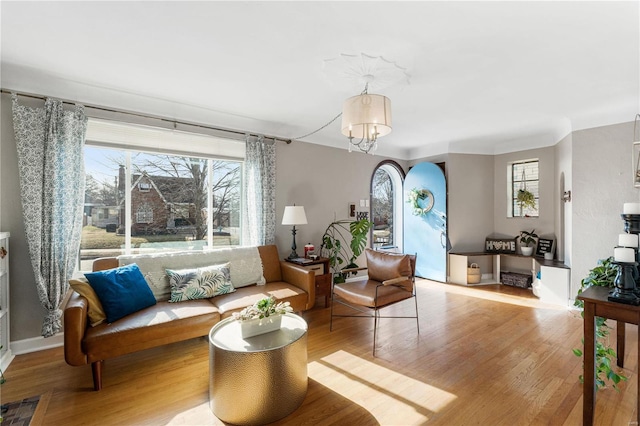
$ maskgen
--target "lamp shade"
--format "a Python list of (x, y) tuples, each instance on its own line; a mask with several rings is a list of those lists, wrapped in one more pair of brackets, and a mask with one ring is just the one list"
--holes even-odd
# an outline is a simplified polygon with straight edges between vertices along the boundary
[(285, 206), (285, 208), (282, 221), (282, 225), (298, 225), (307, 224), (307, 220), (304, 208), (303, 206)]
[(352, 136), (357, 139), (370, 137), (377, 130), (377, 136), (384, 136), (390, 133), (392, 129), (391, 125), (391, 103), (390, 99), (382, 95), (372, 94), (362, 94), (348, 98), (344, 102), (343, 107), (341, 131), (344, 136)]

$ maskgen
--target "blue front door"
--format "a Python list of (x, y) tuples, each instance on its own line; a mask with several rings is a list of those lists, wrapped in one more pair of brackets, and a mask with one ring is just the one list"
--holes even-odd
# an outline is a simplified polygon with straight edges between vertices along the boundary
[(446, 180), (441, 168), (434, 163), (424, 162), (415, 165), (408, 173), (404, 182), (403, 198), (404, 202), (404, 252), (409, 254), (417, 253), (416, 275), (421, 277), (444, 282), (446, 281), (447, 258), (447, 241)]

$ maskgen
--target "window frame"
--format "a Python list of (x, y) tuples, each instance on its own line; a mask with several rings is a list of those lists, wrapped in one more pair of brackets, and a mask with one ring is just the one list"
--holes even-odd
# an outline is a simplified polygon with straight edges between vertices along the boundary
[[(190, 151), (183, 150), (185, 143), (177, 144), (172, 142), (170, 133), (174, 132), (160, 127), (131, 124), (107, 120), (89, 118), (90, 123), (100, 123), (99, 131), (94, 133), (87, 132), (85, 147), (108, 149), (124, 153), (125, 172), (124, 205), (125, 228), (124, 243), (122, 254), (133, 254), (131, 227), (139, 217), (133, 217), (131, 195), (134, 188), (131, 180), (132, 166), (131, 156), (135, 153), (158, 154), (191, 158), (199, 158), (207, 161), (208, 171), (208, 182), (206, 186), (207, 198), (206, 203), (207, 213), (205, 243), (207, 247), (213, 247), (214, 235), (213, 222), (214, 214), (214, 195), (212, 191), (216, 187), (212, 184), (215, 173), (213, 167), (214, 161), (222, 161), (239, 164), (237, 187), (239, 196), (238, 215), (238, 243), (241, 244), (244, 230), (242, 229), (245, 198), (244, 189), (244, 143), (236, 140), (210, 136), (205, 134), (191, 133), (197, 143), (193, 144)], [(165, 132), (165, 136), (161, 136), (154, 147), (150, 149), (150, 138), (145, 135), (148, 130), (152, 136)], [(146, 190), (138, 185), (137, 190), (141, 192), (150, 192), (152, 183), (145, 183), (150, 186)], [(114, 134), (114, 139), (110, 139), (109, 132), (111, 128), (122, 131)], [(137, 144), (134, 138), (142, 134), (142, 143)], [(187, 132), (178, 132), (180, 138), (184, 139)], [(127, 137), (126, 132), (129, 128), (132, 130), (131, 137)], [(208, 138), (213, 142), (208, 145), (203, 144)], [(228, 151), (223, 150), (228, 145)], [(240, 150), (238, 144), (243, 145)], [(177, 151), (176, 146), (180, 147)]]
[[(538, 157), (529, 159), (514, 161), (509, 163), (507, 173), (508, 178), (507, 193), (507, 218), (538, 218), (540, 214), (540, 161)], [(535, 214), (528, 213), (523, 215), (521, 211), (519, 216), (515, 214), (519, 207), (517, 204), (517, 193), (522, 187), (524, 182), (524, 188), (527, 188), (527, 183), (534, 184), (538, 189), (534, 191), (535, 201)], [(535, 163), (536, 174), (536, 179), (527, 178), (526, 173), (524, 181), (521, 177), (522, 173), (516, 170), (517, 167)]]
[[(392, 160), (384, 160), (376, 165), (371, 175), (370, 182), (370, 200), (369, 205), (371, 213), (370, 221), (373, 221), (374, 188), (373, 187), (375, 175), (379, 169), (384, 170), (389, 176), (391, 180), (393, 191), (393, 201), (392, 210), (393, 214), (392, 225), (392, 231), (393, 239), (390, 243), (402, 252), (404, 247), (403, 234), (404, 226), (403, 224), (404, 220), (403, 208), (404, 204), (404, 182), (406, 175), (401, 166), (396, 162)], [(370, 238), (371, 246), (374, 247), (373, 226), (370, 231)]]
[[(153, 209), (149, 203), (145, 202), (138, 207), (136, 213), (136, 217), (135, 224), (148, 224), (153, 223), (154, 214), (153, 213)], [(140, 219), (142, 215), (142, 220)]]

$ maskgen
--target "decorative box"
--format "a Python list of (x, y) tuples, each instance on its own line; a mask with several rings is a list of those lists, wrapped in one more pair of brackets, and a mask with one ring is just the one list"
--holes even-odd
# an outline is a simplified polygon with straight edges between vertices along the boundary
[(532, 281), (532, 276), (529, 274), (525, 274), (509, 272), (501, 272), (501, 282), (503, 285), (507, 285), (522, 288), (527, 288), (531, 287)]

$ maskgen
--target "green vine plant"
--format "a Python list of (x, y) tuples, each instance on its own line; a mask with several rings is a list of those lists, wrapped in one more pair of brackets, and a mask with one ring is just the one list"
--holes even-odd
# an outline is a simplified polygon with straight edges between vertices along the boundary
[(537, 211), (535, 199), (535, 195), (530, 191), (526, 189), (519, 189), (517, 195), (517, 200), (520, 205), (521, 211), (524, 211), (524, 208), (530, 208)]
[[(595, 361), (596, 367), (595, 382), (598, 389), (606, 388), (607, 379), (615, 390), (619, 391), (617, 385), (622, 381), (626, 381), (627, 377), (620, 372), (616, 372), (612, 367), (615, 363), (617, 357), (615, 349), (610, 346), (609, 337), (611, 328), (606, 323), (606, 319), (601, 317), (596, 317), (595, 325), (596, 335), (596, 350)], [(617, 274), (617, 267), (613, 262), (613, 257), (599, 260), (597, 266), (590, 271), (588, 276), (581, 281), (581, 287), (578, 291), (578, 296), (590, 286), (614, 287), (614, 281)], [(582, 301), (576, 299), (575, 306), (579, 307), (582, 311), (580, 316), (584, 317), (584, 305)], [(573, 353), (578, 357), (582, 357), (583, 353), (582, 349), (573, 349)], [(584, 383), (584, 376), (580, 375), (580, 382)], [(582, 342), (584, 347), (584, 338)]]
[(354, 261), (363, 253), (367, 243), (367, 237), (373, 223), (366, 219), (362, 219), (357, 221), (345, 220), (340, 220), (332, 222), (326, 229), (322, 237), (321, 253), (328, 258), (333, 275), (333, 279), (334, 283), (344, 283), (349, 274), (340, 272), (340, 270), (359, 267)]

